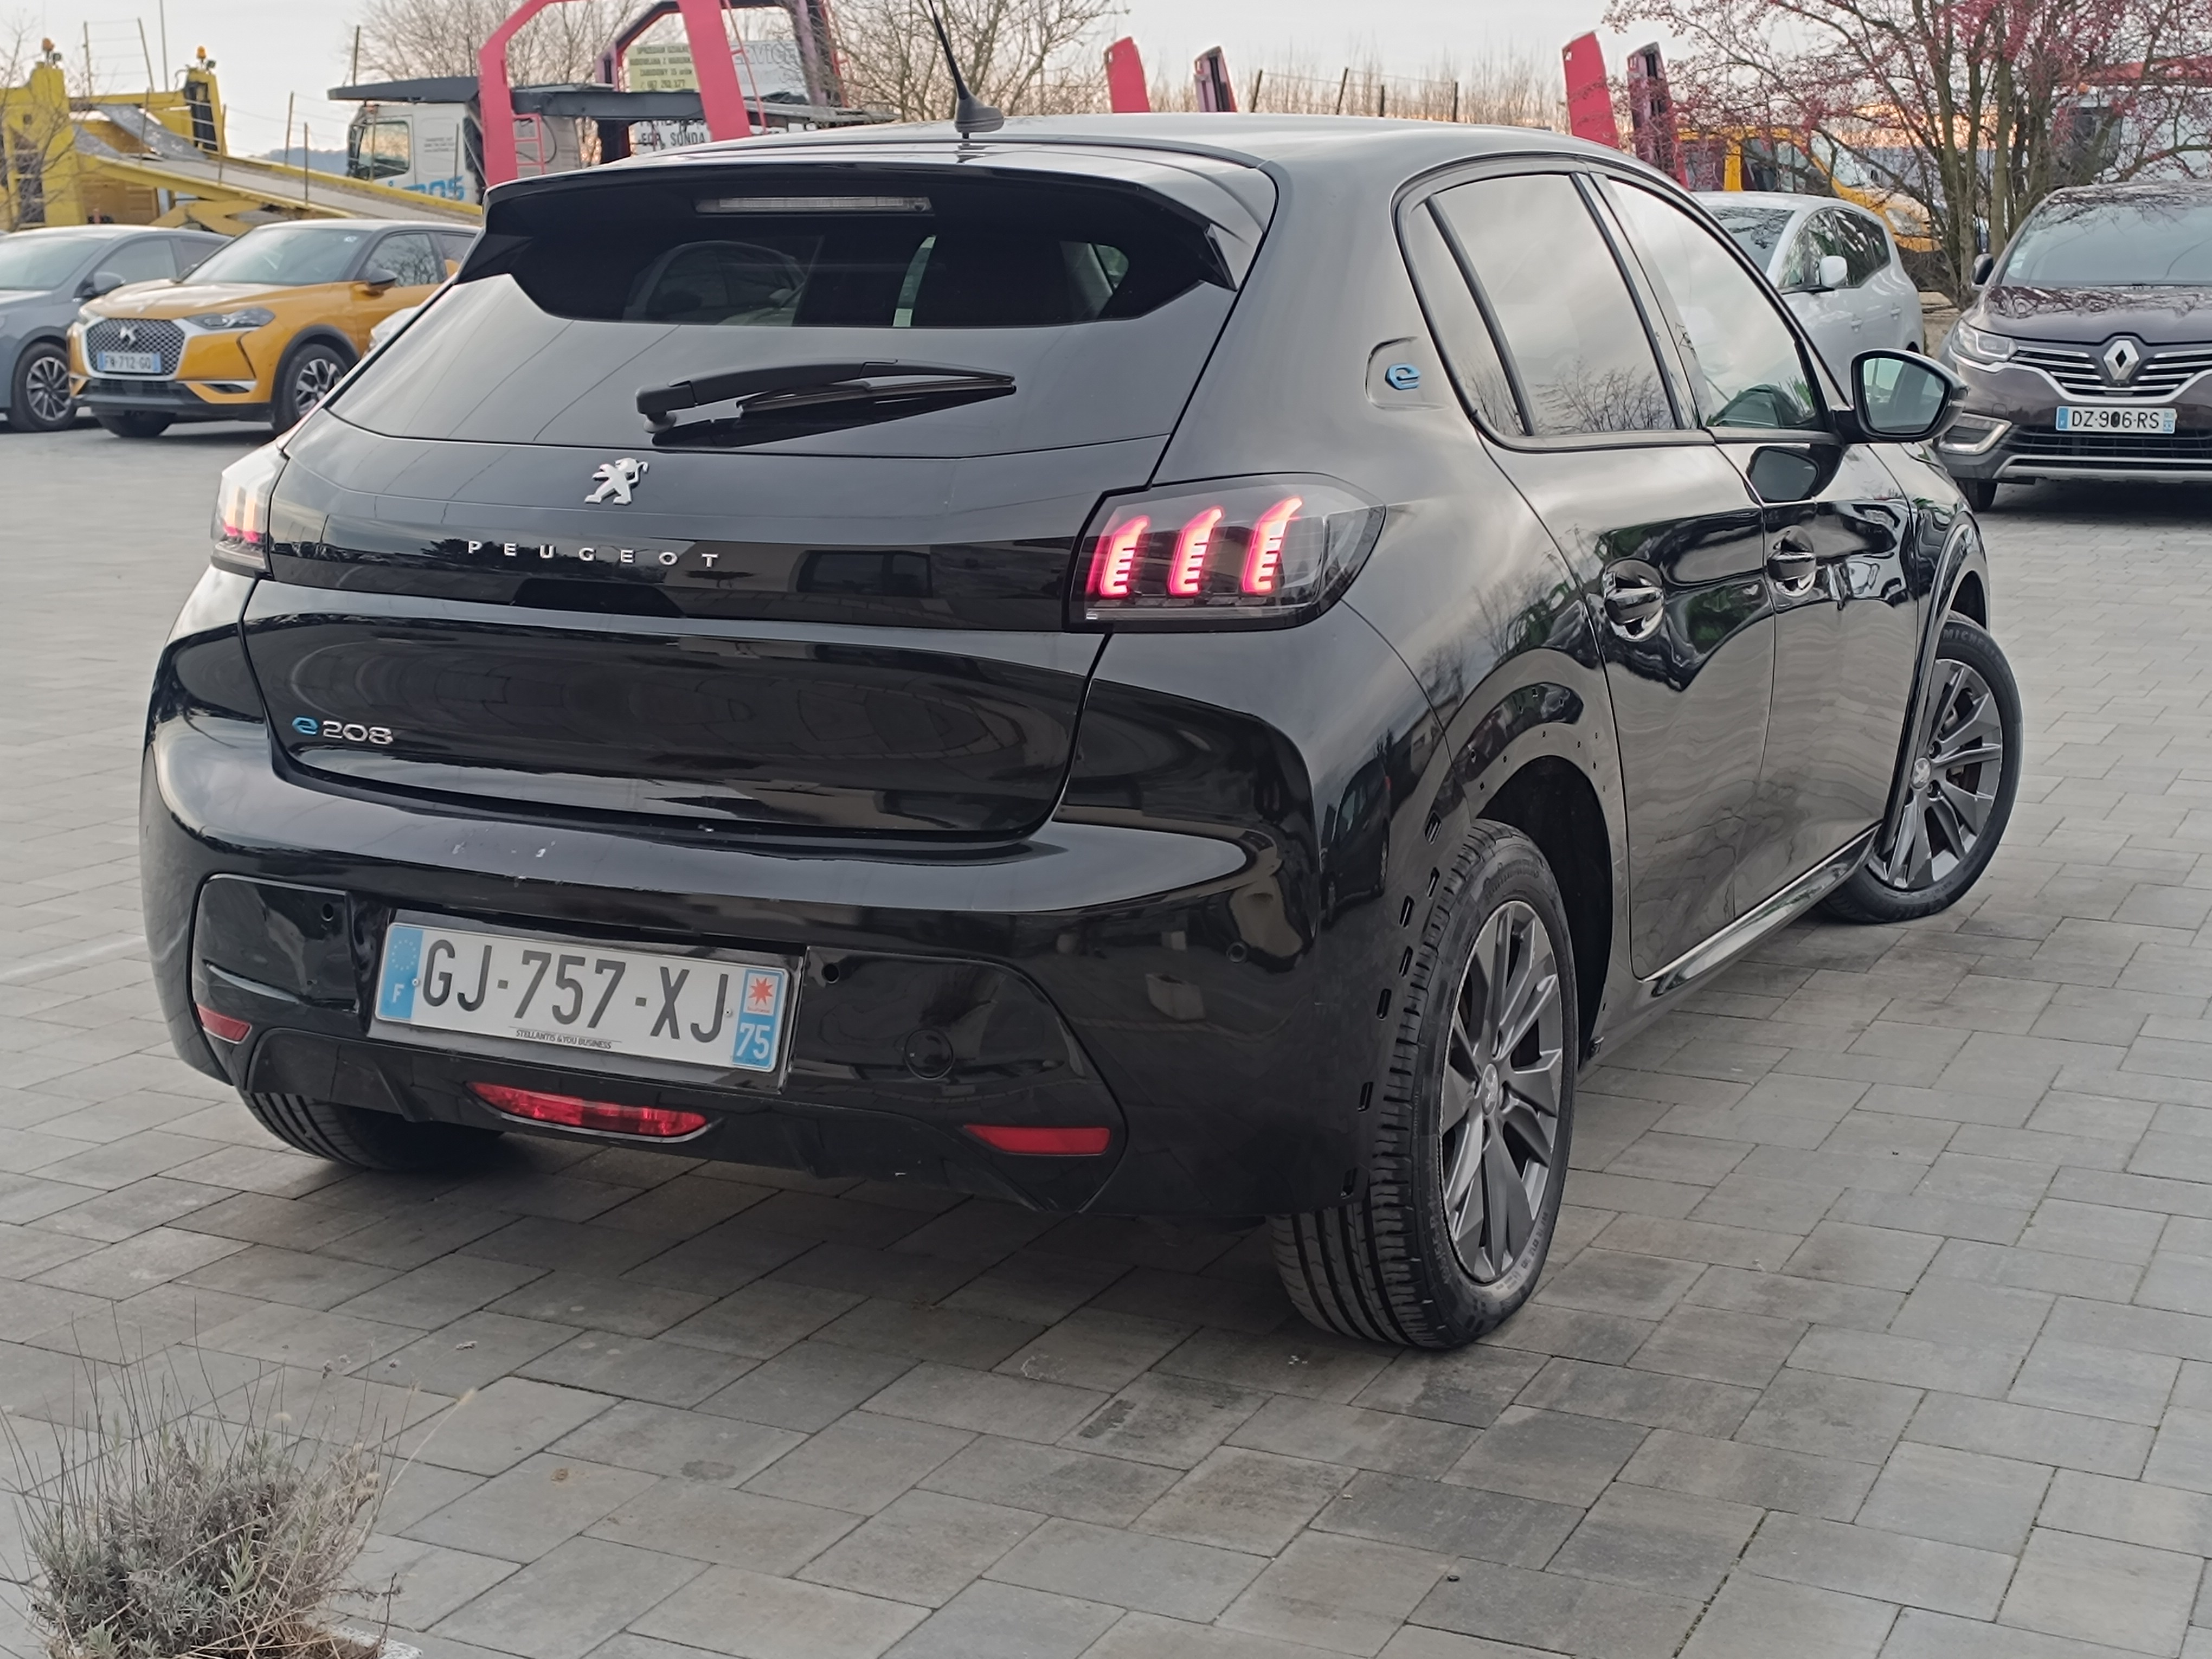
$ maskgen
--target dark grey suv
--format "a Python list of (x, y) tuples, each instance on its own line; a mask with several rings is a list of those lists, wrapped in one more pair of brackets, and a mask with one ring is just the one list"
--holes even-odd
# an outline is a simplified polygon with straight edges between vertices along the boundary
[(1964, 412), (1938, 443), (1939, 456), (1978, 509), (1990, 506), (2002, 483), (2060, 479), (2212, 482), (2212, 182), (2179, 181), (2082, 187), (2053, 193), (2030, 215), (1999, 258), (1981, 269), (1982, 289), (1939, 349), (1967, 383)]
[(122, 226), (38, 228), (0, 237), (0, 409), (10, 427), (21, 432), (56, 430), (72, 418), (65, 337), (82, 301), (133, 283), (173, 279), (193, 268), (226, 242), (223, 237), (200, 231)]
[(514, 1131), (961, 1189), (1048, 1211), (1273, 1220), (1291, 1294), (1316, 1322), (1365, 1339), (1449, 1346), (1489, 1329), (1530, 1292), (1566, 1185), (1578, 1068), (1809, 906), (1874, 922), (1939, 911), (1975, 882), (2002, 833), (2020, 765), (2020, 721), (1973, 520), (1927, 453), (1957, 383), (1923, 356), (1867, 353), (1845, 397), (1764, 278), (1686, 194), (1621, 155), (1534, 131), (1292, 117), (1018, 120), (981, 140), (927, 127), (718, 145), (501, 188), (458, 278), (296, 429), (224, 475), (213, 559), (156, 672), (143, 786), (143, 888), (157, 982), (178, 1048), (295, 1147), (370, 1168), (449, 1164)]

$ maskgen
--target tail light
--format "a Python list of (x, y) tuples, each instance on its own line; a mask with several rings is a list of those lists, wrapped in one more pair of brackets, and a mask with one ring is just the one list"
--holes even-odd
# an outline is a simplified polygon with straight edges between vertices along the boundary
[(707, 1127), (708, 1120), (702, 1114), (677, 1109), (624, 1105), (486, 1083), (471, 1083), (470, 1091), (503, 1115), (568, 1127), (663, 1139), (690, 1135)]
[(1065, 1156), (1095, 1156), (1107, 1152), (1111, 1138), (1110, 1129), (1102, 1127), (1072, 1127), (969, 1123), (963, 1126), (969, 1133), (998, 1151), (1024, 1155)]
[(1334, 481), (1303, 476), (1231, 480), (1111, 498), (1102, 505), (1081, 538), (1070, 607), (1071, 626), (1163, 629), (1288, 626), (1302, 621), (1325, 607), (1347, 585), (1372, 548), (1385, 511)]
[(207, 1034), (228, 1043), (241, 1043), (251, 1033), (252, 1027), (249, 1022), (221, 1012), (202, 1005), (195, 1005), (195, 1012), (199, 1024)]
[(258, 448), (225, 469), (221, 477), (212, 531), (214, 544), (210, 562), (217, 568), (247, 575), (267, 575), (271, 510), (275, 485), (286, 459), (277, 442), (272, 442)]

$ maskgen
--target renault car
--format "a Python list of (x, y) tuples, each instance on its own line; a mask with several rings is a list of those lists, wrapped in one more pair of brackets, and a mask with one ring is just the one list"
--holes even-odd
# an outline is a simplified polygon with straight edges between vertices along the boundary
[(71, 384), (78, 400), (108, 431), (127, 437), (154, 437), (178, 421), (263, 420), (284, 431), (311, 410), (368, 349), (372, 328), (386, 315), (425, 300), (466, 254), (472, 233), (442, 225), (343, 219), (259, 226), (216, 252), (186, 276), (91, 301), (69, 331)]
[(2067, 480), (2212, 482), (2212, 182), (2179, 180), (2081, 187), (2053, 193), (2028, 216), (1998, 260), (1982, 262), (1978, 292), (1942, 345), (1942, 356), (1967, 382), (1962, 414), (1937, 446), (1942, 460), (1978, 508), (1987, 509), (2002, 483)]
[(1578, 1069), (1810, 906), (1876, 924), (1938, 912), (1973, 885), (2002, 836), (2019, 775), (2021, 724), (1973, 519), (1923, 447), (1948, 421), (1958, 382), (1926, 357), (1870, 350), (1839, 387), (1757, 270), (1689, 195), (1621, 155), (1536, 131), (1381, 121), (1164, 116), (1019, 120), (984, 138), (927, 127), (719, 145), (503, 187), (458, 279), (296, 429), (224, 474), (211, 563), (160, 659), (144, 757), (142, 869), (155, 978), (178, 1049), (295, 1148), (368, 1169), (455, 1165), (505, 1132), (955, 1188), (1053, 1212), (1271, 1221), (1290, 1295), (1318, 1323), (1364, 1339), (1448, 1347), (1489, 1329), (1530, 1292), (1566, 1186)]

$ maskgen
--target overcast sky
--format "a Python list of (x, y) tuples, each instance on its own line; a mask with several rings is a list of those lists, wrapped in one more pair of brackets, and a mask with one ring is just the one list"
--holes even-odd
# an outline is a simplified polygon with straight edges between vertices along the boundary
[[(1223, 46), (1240, 92), (1255, 65), (1295, 58), (1322, 73), (1372, 57), (1394, 73), (1418, 76), (1445, 56), (1465, 64), (1489, 52), (1526, 52), (1550, 64), (1567, 38), (1595, 26), (1605, 0), (1376, 0), (1366, 6), (1346, 6), (1339, 0), (1125, 0), (1126, 12), (1117, 30), (1136, 39), (1149, 70), (1181, 70), (1202, 49)], [(350, 0), (167, 0), (167, 30), (171, 63), (180, 65), (199, 45), (216, 58), (231, 116), (233, 147), (246, 154), (273, 149), (283, 141), (287, 94), (296, 94), (298, 118), (313, 125), (317, 149), (337, 148), (351, 106), (329, 104), (321, 94), (346, 77), (348, 42), (360, 7)], [(95, 60), (118, 89), (143, 82), (137, 30), (142, 22), (154, 57), (160, 57), (161, 8), (151, 0), (0, 0), (0, 21), (20, 14), (79, 53), (85, 24), (91, 24)], [(1607, 39), (1608, 61), (1618, 66), (1625, 41)]]

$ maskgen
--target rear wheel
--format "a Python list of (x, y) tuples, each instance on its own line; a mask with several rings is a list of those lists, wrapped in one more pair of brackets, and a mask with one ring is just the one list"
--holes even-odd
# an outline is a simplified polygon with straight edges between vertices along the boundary
[(1955, 480), (1972, 509), (1978, 513), (1987, 512), (1993, 507), (1999, 487), (1996, 480), (1986, 479)]
[(149, 439), (160, 435), (173, 423), (170, 416), (148, 411), (127, 410), (96, 415), (97, 423), (113, 435), (134, 439)]
[(354, 356), (331, 342), (318, 340), (298, 344), (286, 357), (279, 369), (271, 409), (271, 423), (278, 432), (287, 431), (319, 405), (354, 364)]
[(27, 348), (18, 357), (9, 387), (10, 401), (7, 413), (8, 424), (17, 431), (51, 432), (71, 424), (75, 415), (69, 384), (68, 360), (64, 350), (57, 342), (40, 341)]
[(465, 1167), (478, 1159), (501, 1133), (497, 1130), (435, 1122), (416, 1122), (392, 1114), (313, 1100), (302, 1096), (242, 1093), (241, 1097), (255, 1118), (277, 1138), (305, 1153), (362, 1169), (384, 1171), (420, 1170)]
[(1894, 846), (1877, 852), (1825, 902), (1827, 914), (1851, 922), (1893, 922), (1916, 919), (1945, 910), (1972, 888), (1995, 854), (2014, 801), (2021, 759), (2022, 717), (2017, 685), (2006, 659), (1990, 635), (1970, 622), (1954, 618), (1946, 623), (1934, 666), (1935, 711), (1929, 738), (1909, 763), (1906, 807)]
[(1577, 1024), (1572, 956), (1562, 905), (1550, 867), (1534, 843), (1516, 830), (1481, 823), (1469, 832), (1440, 890), (1407, 986), (1389, 1079), (1376, 1106), (1376, 1140), (1366, 1189), (1352, 1205), (1273, 1220), (1276, 1261), (1292, 1301), (1313, 1323), (1357, 1338), (1438, 1349), (1460, 1346), (1499, 1324), (1527, 1299), (1540, 1271), (1556, 1224), (1569, 1152)]

